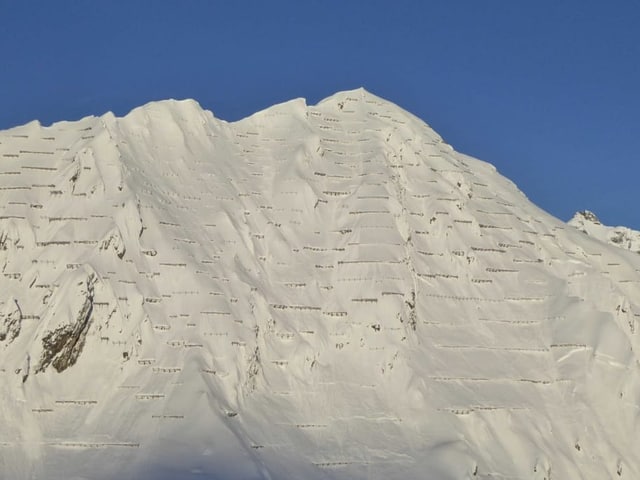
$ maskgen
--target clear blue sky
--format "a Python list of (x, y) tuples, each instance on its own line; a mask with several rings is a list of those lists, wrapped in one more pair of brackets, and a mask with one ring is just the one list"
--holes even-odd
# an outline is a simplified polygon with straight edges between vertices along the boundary
[(456, 149), (493, 163), (537, 204), (565, 221), (578, 209), (593, 209), (605, 223), (640, 227), (640, 1), (547, 0), (529, 1), (483, 0), (402, 1), (356, 0), (219, 1), (191, 0), (14, 1), (0, 0), (0, 130), (38, 118), (43, 124), (111, 111), (121, 115), (148, 101), (169, 98), (194, 98), (220, 118), (233, 121), (277, 102), (303, 96), (312, 104), (335, 92), (362, 86), (416, 114), (438, 131)]

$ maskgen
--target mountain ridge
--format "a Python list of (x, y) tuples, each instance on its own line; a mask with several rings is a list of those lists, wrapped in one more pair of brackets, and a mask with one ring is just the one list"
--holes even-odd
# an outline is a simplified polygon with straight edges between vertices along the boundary
[(391, 103), (360, 89), (338, 93), (311, 107), (302, 98), (274, 106), (234, 123), (220, 120), (191, 100), (152, 102), (119, 119), (112, 114), (42, 127), (32, 123), (1, 133), (0, 292), (0, 352), (4, 432), (0, 438), (0, 465), (13, 478), (195, 478), (480, 478), (504, 477), (635, 478), (640, 470), (632, 445), (639, 394), (636, 324), (640, 261), (635, 253), (601, 244), (539, 209), (491, 165), (455, 151), (423, 121)]
[(640, 232), (627, 227), (621, 226), (615, 227), (603, 225), (595, 214), (587, 210), (576, 213), (569, 221), (568, 224), (576, 228), (584, 233), (605, 243), (635, 252), (640, 254)]

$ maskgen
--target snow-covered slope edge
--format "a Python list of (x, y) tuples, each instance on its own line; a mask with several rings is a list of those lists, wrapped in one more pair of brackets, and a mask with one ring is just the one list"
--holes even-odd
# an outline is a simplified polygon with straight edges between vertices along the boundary
[(151, 103), (119, 119), (110, 114), (44, 128), (33, 122), (0, 135), (0, 406), (0, 467), (5, 478), (552, 478), (640, 478), (635, 441), (640, 394), (637, 332), (640, 259), (636, 254), (602, 244), (541, 211), (490, 165), (456, 152), (418, 118), (363, 90), (339, 93), (312, 107), (300, 99), (275, 106), (234, 124), (221, 121), (192, 101)]
[(569, 220), (568, 224), (589, 235), (603, 242), (625, 249), (630, 250), (636, 253), (640, 253), (640, 232), (622, 226), (614, 227), (603, 225), (595, 214), (587, 210), (576, 212), (573, 218)]

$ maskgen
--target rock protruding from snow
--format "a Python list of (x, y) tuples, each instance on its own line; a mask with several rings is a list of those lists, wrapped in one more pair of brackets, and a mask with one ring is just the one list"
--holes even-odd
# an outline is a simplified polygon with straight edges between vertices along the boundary
[(568, 224), (589, 235), (601, 241), (636, 253), (640, 253), (640, 232), (626, 227), (613, 227), (604, 225), (593, 212), (586, 210), (576, 213), (572, 219), (568, 223)]
[(91, 324), (91, 317), (94, 307), (93, 302), (94, 284), (96, 280), (95, 274), (91, 273), (80, 277), (74, 275), (68, 279), (68, 285), (51, 301), (58, 302), (59, 308), (50, 309), (51, 314), (45, 321), (41, 334), (42, 351), (35, 369), (36, 373), (45, 371), (50, 364), (57, 372), (62, 372), (76, 363), (83, 350), (87, 333)]
[(592, 212), (588, 210), (584, 210), (576, 213), (573, 219), (577, 222), (582, 221), (591, 223), (597, 225), (601, 225), (601, 223), (597, 216)]
[(118, 258), (122, 259), (126, 251), (126, 248), (119, 229), (115, 228), (115, 229), (107, 234), (100, 244), (100, 250), (107, 251), (112, 250), (116, 254)]
[(4, 308), (4, 312), (0, 313), (0, 342), (5, 342), (10, 343), (17, 337), (20, 332), (22, 319), (22, 313), (16, 298), (10, 298)]

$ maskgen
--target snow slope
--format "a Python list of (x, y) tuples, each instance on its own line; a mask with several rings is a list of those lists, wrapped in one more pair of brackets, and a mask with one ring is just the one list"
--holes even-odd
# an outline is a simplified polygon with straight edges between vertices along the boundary
[(640, 392), (637, 324), (640, 313), (640, 256), (593, 239), (540, 210), (490, 165), (453, 151), (428, 125), (400, 108), (361, 89), (337, 94), (311, 107), (300, 99), (277, 105), (236, 123), (223, 122), (191, 100), (150, 103), (119, 119), (110, 114), (44, 127), (35, 122), (0, 133), (0, 470), (2, 478), (85, 479), (180, 479), (185, 478), (304, 479), (569, 479), (640, 478), (640, 461), (636, 446)]
[(603, 225), (594, 213), (587, 210), (576, 213), (572, 219), (568, 223), (568, 224), (593, 237), (603, 242), (626, 249), (630, 250), (636, 253), (640, 253), (640, 232), (631, 229), (626, 227), (614, 227)]

